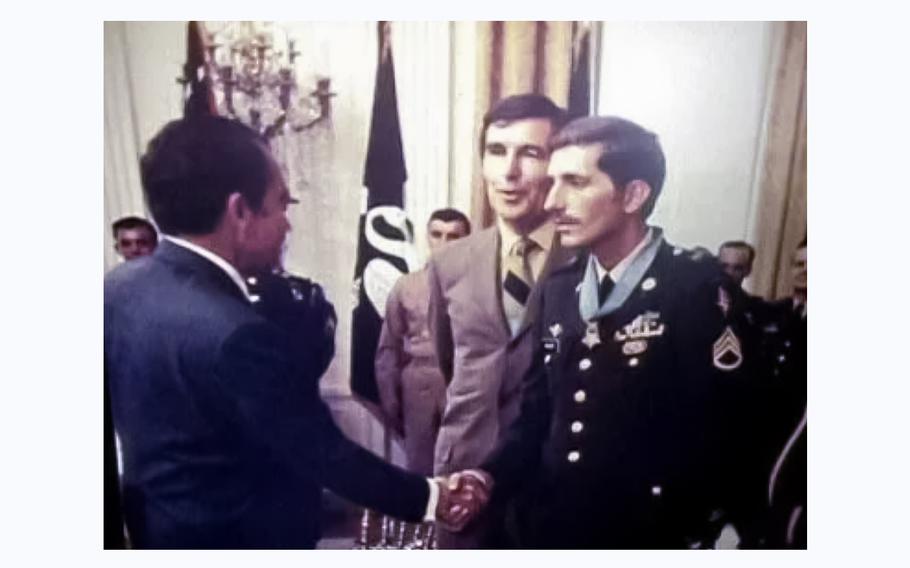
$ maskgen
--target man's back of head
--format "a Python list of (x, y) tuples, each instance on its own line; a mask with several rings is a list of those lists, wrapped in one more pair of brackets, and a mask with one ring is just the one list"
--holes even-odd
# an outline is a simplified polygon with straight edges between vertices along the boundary
[(253, 273), (277, 266), (289, 225), (285, 213), (286, 206), (292, 202), (280, 171), (265, 141), (259, 134), (240, 123), (223, 117), (200, 116), (173, 121), (166, 125), (151, 141), (141, 161), (141, 179), (148, 207), (163, 233), (190, 240), (222, 257), (243, 273)]
[(261, 206), (270, 177), (268, 151), (265, 140), (252, 130), (236, 121), (221, 117), (201, 116), (169, 122), (150, 142), (140, 164), (143, 190), (153, 217), (163, 233), (171, 235), (200, 235), (213, 232), (225, 208), (228, 195), (234, 192), (242, 193), (253, 207)]

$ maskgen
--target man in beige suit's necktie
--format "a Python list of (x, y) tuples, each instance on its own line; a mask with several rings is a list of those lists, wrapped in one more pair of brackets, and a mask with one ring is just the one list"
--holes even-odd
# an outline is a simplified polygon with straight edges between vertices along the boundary
[[(509, 97), (498, 102), (484, 117), (480, 140), (483, 174), (490, 204), (496, 216), (495, 225), (449, 245), (434, 255), (429, 264), (430, 301), (429, 322), (440, 366), (447, 383), (447, 402), (436, 444), (434, 470), (438, 476), (476, 467), (490, 454), (499, 439), (518, 414), (521, 380), (530, 365), (533, 348), (529, 328), (534, 318), (536, 283), (569, 255), (554, 243), (554, 230), (543, 209), (549, 185), (547, 139), (563, 125), (565, 112), (543, 95), (527, 94)], [(492, 506), (487, 514), (466, 531), (456, 534), (444, 531), (440, 533), (440, 548), (508, 547), (502, 511)]]

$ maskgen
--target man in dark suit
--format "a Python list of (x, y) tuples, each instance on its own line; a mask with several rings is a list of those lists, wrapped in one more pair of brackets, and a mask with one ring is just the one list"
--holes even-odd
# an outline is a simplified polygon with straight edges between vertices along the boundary
[[(497, 102), (484, 118), (480, 142), (483, 175), (491, 208), (497, 217), (494, 225), (448, 245), (430, 259), (428, 273), (430, 293), (429, 324), (441, 370), (447, 384), (447, 400), (436, 443), (434, 471), (438, 476), (481, 465), (518, 413), (520, 379), (530, 364), (533, 346), (530, 328), (534, 320), (538, 283), (562, 254), (543, 208), (547, 190), (546, 169), (548, 161), (547, 139), (563, 124), (564, 111), (543, 95), (526, 94), (509, 97)], [(505, 547), (508, 543), (497, 519), (488, 518), (459, 536), (442, 530), (439, 539), (441, 548)], [(496, 517), (498, 512), (492, 509), (486, 517)]]
[(245, 126), (225, 118), (203, 117), (171, 122), (151, 141), (141, 163), (142, 185), (149, 208), (165, 238), (153, 255), (121, 265), (105, 277), (104, 348), (114, 426), (119, 435), (123, 454), (122, 493), (124, 516), (132, 546), (139, 548), (311, 548), (319, 538), (321, 488), (325, 487), (360, 504), (409, 521), (421, 521), (448, 509), (448, 487), (391, 466), (344, 437), (318, 393), (319, 372), (325, 366), (290, 333), (253, 310), (242, 275), (258, 274), (276, 266), (289, 225), (285, 208), (293, 201), (265, 142)]
[[(746, 444), (740, 438), (753, 354), (752, 332), (742, 317), (742, 294), (710, 258), (668, 244), (659, 228), (646, 225), (665, 178), (665, 159), (656, 135), (627, 120), (613, 117), (589, 117), (570, 122), (552, 141), (549, 171), (553, 184), (544, 207), (554, 214), (556, 230), (565, 246), (582, 247), (585, 252), (554, 270), (542, 285), (536, 330), (537, 352), (523, 385), (521, 414), (491, 457), (477, 470), (461, 475), (492, 494), (493, 502), (516, 498), (522, 548), (676, 548), (702, 546), (711, 541), (720, 514), (741, 514), (747, 502), (740, 483)], [(759, 488), (752, 486), (751, 497), (759, 498)]]

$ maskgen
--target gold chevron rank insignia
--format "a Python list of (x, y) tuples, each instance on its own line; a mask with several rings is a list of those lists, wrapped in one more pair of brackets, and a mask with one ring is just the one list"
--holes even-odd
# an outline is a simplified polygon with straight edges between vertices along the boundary
[(731, 371), (736, 369), (741, 365), (743, 357), (741, 345), (740, 341), (728, 325), (723, 332), (713, 345), (713, 365), (719, 369), (726, 371)]

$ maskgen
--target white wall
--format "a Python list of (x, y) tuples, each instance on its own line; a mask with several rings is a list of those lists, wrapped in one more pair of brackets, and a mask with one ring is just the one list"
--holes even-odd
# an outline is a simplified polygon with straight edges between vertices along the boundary
[(112, 221), (124, 215), (148, 216), (143, 202), (138, 172), (138, 158), (148, 141), (166, 121), (179, 116), (182, 110), (182, 93), (175, 79), (182, 74), (182, 65), (185, 58), (186, 24), (181, 22), (105, 22), (104, 27), (104, 122), (105, 268), (109, 269), (118, 262), (109, 228)]
[(702, 245), (714, 251), (725, 240), (746, 238), (754, 214), (753, 195), (762, 136), (769, 77), (778, 24), (763, 22), (607, 23), (602, 28), (601, 80), (597, 113), (614, 114), (630, 119), (659, 134), (667, 159), (667, 180), (650, 223), (663, 226), (670, 241), (686, 246)]

